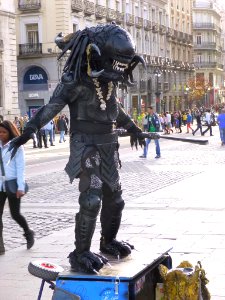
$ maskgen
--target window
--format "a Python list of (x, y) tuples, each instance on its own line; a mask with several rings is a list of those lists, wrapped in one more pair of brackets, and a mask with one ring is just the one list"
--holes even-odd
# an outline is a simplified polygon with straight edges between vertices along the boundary
[(200, 63), (201, 63), (202, 59), (202, 57), (201, 53), (198, 53), (197, 56), (197, 62)]
[(196, 37), (196, 41), (198, 45), (201, 45), (202, 41), (201, 40), (201, 35), (197, 35)]
[(38, 25), (39, 24), (28, 24), (26, 25), (27, 39), (27, 43), (30, 44), (38, 44), (39, 42)]

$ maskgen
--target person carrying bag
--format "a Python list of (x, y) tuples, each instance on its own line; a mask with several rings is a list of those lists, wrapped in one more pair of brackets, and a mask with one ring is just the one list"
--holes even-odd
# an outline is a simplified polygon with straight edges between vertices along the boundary
[(5, 120), (0, 125), (0, 166), (1, 164), (0, 173), (0, 255), (5, 253), (5, 250), (3, 238), (3, 223), (2, 218), (5, 202), (8, 197), (9, 206), (12, 218), (23, 228), (24, 232), (24, 236), (27, 242), (27, 249), (30, 249), (34, 244), (34, 231), (30, 229), (25, 218), (21, 215), (20, 210), (21, 197), (23, 197), (28, 190), (28, 186), (25, 182), (24, 176), (25, 166), (24, 148), (21, 146), (13, 157), (12, 153), (9, 150), (10, 141), (14, 138), (20, 135), (17, 129), (12, 122)]

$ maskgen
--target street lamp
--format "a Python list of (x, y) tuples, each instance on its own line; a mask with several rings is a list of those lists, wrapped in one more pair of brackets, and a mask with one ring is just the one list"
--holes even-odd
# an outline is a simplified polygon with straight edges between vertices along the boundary
[(209, 103), (208, 98), (208, 92), (211, 90), (209, 86), (208, 88), (205, 89), (205, 101), (204, 105), (207, 109), (209, 105), (208, 101)]
[(161, 92), (159, 90), (159, 78), (162, 74), (162, 73), (161, 69), (157, 68), (156, 69), (155, 67), (154, 74), (156, 77), (156, 90), (155, 94), (156, 98), (156, 111), (159, 112), (160, 110), (160, 98)]

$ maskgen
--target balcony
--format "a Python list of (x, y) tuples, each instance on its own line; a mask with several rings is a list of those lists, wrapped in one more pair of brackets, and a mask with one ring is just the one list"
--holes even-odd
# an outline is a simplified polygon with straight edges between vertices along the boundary
[(126, 14), (126, 24), (131, 26), (135, 24), (134, 17), (134, 15), (127, 13)]
[(166, 36), (169, 38), (171, 38), (173, 36), (173, 32), (174, 30), (173, 29), (168, 27), (166, 32)]
[(193, 35), (187, 34), (187, 44), (192, 45), (193, 43)]
[(94, 14), (95, 12), (95, 4), (93, 2), (89, 1), (84, 1), (84, 13), (85, 15), (89, 15), (89, 16)]
[(34, 56), (32, 55), (37, 55), (42, 54), (42, 43), (37, 43), (35, 44), (19, 44), (19, 55), (25, 55), (25, 56), (29, 55)]
[(32, 11), (39, 10), (41, 7), (41, 1), (39, 0), (31, 0), (33, 1), (25, 0), (20, 0), (18, 4), (18, 9), (21, 11)]
[(209, 23), (205, 22), (204, 23), (194, 22), (193, 25), (193, 29), (195, 29), (200, 30), (198, 29), (205, 30), (203, 29), (207, 30), (211, 29), (212, 30), (218, 30), (218, 31), (222, 29), (214, 23), (210, 23), (209, 21)]
[(159, 28), (159, 32), (161, 35), (165, 35), (166, 33), (166, 26), (162, 25), (160, 25)]
[(96, 18), (100, 19), (105, 18), (107, 14), (107, 10), (105, 6), (100, 5), (96, 4), (95, 9), (95, 14)]
[(159, 24), (158, 24), (154, 22), (152, 22), (152, 32), (155, 33), (159, 32)]
[(116, 11), (116, 23), (118, 24), (122, 24), (124, 20), (124, 14), (118, 11)]
[(116, 21), (117, 14), (115, 10), (113, 9), (108, 8), (107, 10), (107, 14), (106, 17), (107, 21)]
[(0, 52), (3, 52), (4, 50), (4, 43), (2, 39), (0, 39)]
[(146, 31), (150, 31), (152, 28), (152, 26), (151, 21), (150, 21), (146, 19), (145, 18), (143, 22), (145, 23), (143, 23), (144, 27), (144, 28)]
[(82, 0), (72, 0), (71, 7), (72, 11), (78, 12), (82, 12), (84, 8), (84, 5)]
[(211, 68), (215, 69), (217, 68), (219, 69), (223, 69), (223, 64), (221, 64), (217, 62), (208, 62), (202, 61), (204, 62), (196, 62), (194, 63), (195, 67), (199, 68), (203, 68), (203, 69), (207, 68)]
[(214, 42), (203, 42), (200, 44), (195, 43), (194, 46), (195, 49), (210, 50), (216, 50), (216, 43)]
[(183, 39), (184, 33), (179, 31), (177, 33), (177, 39), (179, 42), (183, 42)]
[(136, 28), (140, 28), (139, 29), (143, 27), (143, 18), (139, 17), (136, 16), (135, 19), (135, 24)]
[(177, 39), (178, 35), (178, 31), (177, 30), (173, 30), (173, 32), (172, 39), (175, 40)]

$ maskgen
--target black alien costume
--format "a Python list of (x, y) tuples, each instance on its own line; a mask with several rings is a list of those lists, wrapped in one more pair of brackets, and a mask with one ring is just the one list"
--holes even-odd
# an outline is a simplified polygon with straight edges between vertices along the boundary
[(118, 170), (120, 163), (118, 153), (118, 136), (114, 129), (116, 125), (124, 128), (135, 137), (139, 144), (144, 144), (144, 139), (141, 135), (141, 131), (124, 111), (116, 97), (116, 88), (119, 81), (130, 86), (133, 81), (132, 71), (140, 61), (145, 66), (144, 60), (135, 53), (135, 46), (129, 33), (116, 24), (109, 24), (88, 28), (66, 36), (58, 35), (55, 42), (61, 50), (60, 58), (69, 50), (70, 52), (64, 67), (62, 78), (48, 104), (42, 107), (27, 125), (24, 133), (13, 141), (11, 147), (16, 151), (17, 147), (26, 142), (30, 137), (31, 133), (35, 132), (54, 117), (68, 104), (70, 112), (70, 157), (65, 169), (72, 182), (75, 178), (79, 178), (79, 189), (80, 193), (79, 200), (80, 209), (75, 218), (75, 250), (69, 254), (69, 259), (72, 269), (77, 271), (92, 272), (99, 271), (107, 261), (105, 257), (90, 251), (91, 243), (96, 224), (97, 217), (100, 210), (101, 232), (100, 249), (102, 253), (110, 254), (117, 257), (124, 257), (130, 254), (133, 246), (125, 242), (120, 242), (115, 239), (120, 226), (124, 203)]

